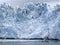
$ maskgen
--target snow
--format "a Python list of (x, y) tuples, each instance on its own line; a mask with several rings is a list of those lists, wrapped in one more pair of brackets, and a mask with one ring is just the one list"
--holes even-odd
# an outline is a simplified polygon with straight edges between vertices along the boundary
[(8, 38), (6, 37), (13, 38), (43, 38), (47, 37), (55, 39), (55, 38), (60, 39), (60, 5), (58, 4), (59, 5), (55, 4), (57, 5), (53, 5), (53, 8), (49, 7), (48, 3), (38, 3), (36, 4), (32, 2), (28, 3), (22, 8), (19, 8), (19, 7), (16, 9), (15, 9), (11, 6), (4, 3), (2, 4), (0, 4), (0, 37), (3, 37)]

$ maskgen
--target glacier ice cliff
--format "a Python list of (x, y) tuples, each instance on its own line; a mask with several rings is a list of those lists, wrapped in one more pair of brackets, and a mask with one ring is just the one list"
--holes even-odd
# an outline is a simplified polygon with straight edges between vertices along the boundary
[(46, 3), (36, 3), (36, 4), (31, 2), (29, 3), (27, 3), (23, 8), (19, 8), (19, 7), (15, 9), (11, 6), (4, 3), (2, 4), (0, 4), (0, 37), (8, 38), (6, 37), (11, 38), (45, 38), (46, 37), (56, 39), (60, 39), (60, 5), (58, 4), (54, 5), (53, 8), (48, 7), (51, 6)]

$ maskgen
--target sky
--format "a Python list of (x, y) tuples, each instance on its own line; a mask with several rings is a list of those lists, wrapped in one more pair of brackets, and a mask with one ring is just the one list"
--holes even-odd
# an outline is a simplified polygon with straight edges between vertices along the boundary
[(14, 7), (19, 7), (17, 6), (22, 7), (23, 7), (26, 2), (35, 2), (33, 3), (42, 2), (47, 2), (52, 4), (53, 3), (60, 2), (60, 0), (0, 0), (0, 4), (4, 2), (9, 4), (10, 5)]

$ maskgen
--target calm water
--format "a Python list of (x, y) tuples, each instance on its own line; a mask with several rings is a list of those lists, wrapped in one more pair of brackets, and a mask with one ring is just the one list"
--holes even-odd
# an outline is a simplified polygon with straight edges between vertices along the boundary
[(3, 41), (0, 41), (0, 45), (60, 45), (60, 42), (52, 41), (47, 42), (35, 41), (5, 41), (7, 42)]

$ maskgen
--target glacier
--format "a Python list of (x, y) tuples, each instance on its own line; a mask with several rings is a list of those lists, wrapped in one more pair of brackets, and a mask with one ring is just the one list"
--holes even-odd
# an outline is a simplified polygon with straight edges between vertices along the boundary
[(8, 38), (6, 37), (11, 38), (45, 38), (46, 37), (56, 39), (60, 39), (60, 5), (58, 4), (54, 5), (52, 9), (50, 6), (52, 6), (47, 3), (36, 3), (30, 2), (26, 4), (26, 6), (25, 4), (23, 8), (17, 7), (19, 8), (13, 9), (15, 8), (5, 3), (1, 4), (0, 5), (0, 37), (1, 37)]

